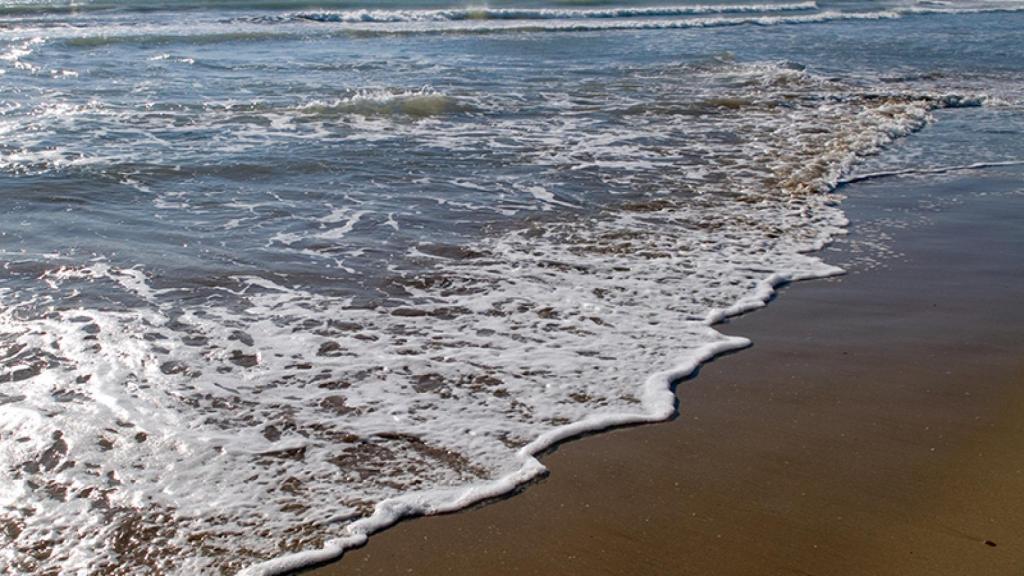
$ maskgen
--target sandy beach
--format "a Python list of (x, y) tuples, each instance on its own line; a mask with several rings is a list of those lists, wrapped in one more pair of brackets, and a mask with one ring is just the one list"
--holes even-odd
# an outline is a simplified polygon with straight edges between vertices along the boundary
[(851, 234), (825, 251), (825, 258), (850, 270), (841, 278), (790, 285), (766, 309), (731, 320), (721, 330), (753, 339), (753, 348), (716, 359), (678, 387), (679, 415), (673, 422), (614, 431), (568, 442), (542, 458), (551, 474), (511, 497), (453, 515), (413, 519), (372, 537), (366, 547), (348, 553), (340, 562), (308, 572), (319, 576), (369, 574), (929, 574), (1022, 574), (1024, 561), (1024, 358), (1019, 349), (1024, 337), (1024, 268), (1020, 169), (958, 175), (945, 181), (890, 178), (845, 187)]

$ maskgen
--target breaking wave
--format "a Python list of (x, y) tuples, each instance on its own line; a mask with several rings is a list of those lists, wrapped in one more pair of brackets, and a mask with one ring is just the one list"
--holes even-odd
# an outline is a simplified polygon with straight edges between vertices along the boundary
[(817, 8), (815, 1), (783, 4), (693, 5), (620, 8), (565, 9), (549, 8), (525, 9), (499, 8), (467, 8), (436, 10), (376, 10), (370, 9), (328, 12), (311, 12), (294, 14), (293, 18), (323, 22), (373, 23), (461, 21), (470, 20), (563, 20), (640, 18), (686, 16), (708, 14), (783, 12), (812, 10)]
[[(887, 20), (927, 14), (972, 14), (990, 12), (1016, 12), (1024, 10), (1024, 3), (983, 3), (950, 7), (929, 5), (893, 5), (881, 10), (851, 11), (832, 8), (821, 10), (812, 1), (787, 4), (723, 5), (603, 9), (495, 9), (398, 10), (364, 9), (309, 12), (238, 17), (228, 21), (212, 22), (202, 21), (183, 26), (177, 19), (170, 18), (165, 24), (146, 28), (116, 24), (102, 26), (46, 29), (47, 36), (75, 47), (89, 49), (118, 44), (159, 45), (197, 45), (239, 42), (257, 42), (274, 38), (303, 39), (313, 31), (320, 36), (523, 33), (528, 32), (588, 32), (618, 30), (647, 30), (713, 28), (737, 26), (773, 26), (815, 24), (838, 21)], [(321, 25), (314, 30), (310, 24)]]
[(327, 101), (316, 101), (303, 104), (298, 110), (301, 114), (312, 117), (322, 118), (348, 114), (358, 114), (370, 116), (383, 115), (402, 115), (417, 118), (472, 111), (472, 106), (428, 87), (424, 87), (416, 90), (397, 91), (380, 89), (376, 90), (361, 90), (350, 96)]

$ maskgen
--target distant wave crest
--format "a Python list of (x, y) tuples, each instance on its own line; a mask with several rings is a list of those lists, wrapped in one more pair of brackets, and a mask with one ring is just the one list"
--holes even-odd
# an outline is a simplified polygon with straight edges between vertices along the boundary
[(320, 22), (379, 23), (482, 20), (544, 20), (628, 18), (645, 17), (666, 17), (709, 14), (777, 12), (812, 10), (818, 8), (815, 1), (780, 4), (705, 5), (637, 7), (598, 9), (566, 9), (546, 8), (528, 9), (468, 8), (433, 10), (389, 10), (369, 9), (321, 12), (306, 12), (294, 14), (293, 18)]

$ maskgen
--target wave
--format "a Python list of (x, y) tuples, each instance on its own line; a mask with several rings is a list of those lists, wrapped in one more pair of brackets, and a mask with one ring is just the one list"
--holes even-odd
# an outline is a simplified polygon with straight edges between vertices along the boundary
[[(901, 13), (893, 11), (848, 13), (831, 11), (808, 14), (792, 15), (723, 16), (673, 19), (659, 19), (645, 18), (521, 20), (517, 19), (447, 20), (428, 21), (410, 20), (381, 21), (377, 22), (320, 19), (318, 23), (331, 26), (321, 32), (324, 36), (369, 35), (396, 36), (442, 34), (477, 34), (551, 32), (587, 32), (625, 30), (649, 30), (711, 28), (748, 25), (765, 26), (809, 24), (845, 20), (876, 20), (901, 18)], [(75, 47), (90, 48), (119, 44), (151, 45), (228, 43), (306, 37), (310, 32), (300, 27), (283, 27), (270, 29), (258, 25), (251, 28), (238, 27), (224, 28), (206, 26), (195, 30), (174, 28), (146, 33), (140, 33), (130, 28), (107, 29), (101, 34), (64, 38), (64, 44)]]
[(957, 14), (965, 15), (970, 14), (993, 13), (1011, 13), (1024, 11), (1024, 6), (1016, 2), (1004, 4), (988, 4), (977, 6), (968, 6), (952, 4), (940, 7), (936, 6), (920, 6), (902, 7), (897, 9), (901, 14), (912, 15), (918, 14), (923, 15)]
[(815, 1), (784, 4), (695, 5), (596, 9), (567, 9), (547, 8), (525, 9), (501, 8), (468, 8), (433, 10), (388, 10), (370, 9), (328, 12), (316, 12), (293, 14), (291, 18), (322, 22), (375, 23), (487, 20), (552, 20), (607, 19), (650, 17), (665, 17), (712, 14), (781, 12), (812, 10), (818, 8)]
[[(368, 9), (296, 13), (282, 18), (325, 23), (377, 24), (484, 21), (526, 21), (549, 20), (571, 21), (590, 20), (634, 20), (644, 18), (665, 19), (692, 16), (723, 15), (723, 18), (685, 21), (661, 21), (665, 28), (686, 26), (685, 22), (695, 22), (694, 26), (711, 25), (715, 22), (728, 23), (729, 15), (762, 14), (766, 17), (761, 23), (796, 23), (804, 21), (815, 22), (821, 16), (824, 20), (837, 19), (876, 19), (895, 15), (964, 14), (1024, 11), (1024, 6), (1020, 3), (965, 5), (937, 5), (929, 3), (911, 6), (896, 6), (874, 11), (847, 11), (832, 9), (792, 19), (778, 13), (815, 11), (820, 8), (816, 1), (778, 4), (695, 5), (572, 9), (546, 8), (525, 9), (499, 8), (471, 8), (424, 10), (400, 10)], [(571, 29), (579, 30), (588, 29), (586, 24), (574, 24)], [(648, 23), (641, 27), (659, 27), (655, 24)], [(562, 29), (558, 25), (543, 29)], [(631, 27), (627, 21), (621, 27)], [(593, 25), (605, 30), (607, 26)]]
[[(536, 456), (551, 446), (577, 436), (614, 427), (665, 420), (676, 412), (672, 383), (693, 373), (702, 363), (722, 353), (750, 345), (747, 339), (721, 335), (712, 328), (722, 320), (762, 307), (770, 300), (778, 286), (793, 281), (836, 275), (843, 272), (809, 255), (768, 265), (766, 258), (732, 266), (747, 267), (753, 280), (726, 305), (711, 308), (696, 322), (705, 330), (702, 344), (688, 348), (672, 368), (652, 374), (638, 386), (635, 409), (592, 413), (539, 434), (515, 452), (516, 467), (498, 477), (462, 486), (413, 491), (378, 502), (372, 513), (347, 525), (340, 537), (326, 541), (319, 549), (290, 554), (248, 567), (241, 576), (267, 576), (289, 573), (302, 567), (335, 559), (351, 548), (363, 545), (369, 536), (407, 517), (451, 512), (509, 492), (546, 471)], [(800, 149), (807, 157), (776, 183), (805, 208), (819, 214), (817, 234), (800, 242), (809, 242), (792, 254), (820, 248), (846, 224), (841, 212), (819, 192), (834, 189), (857, 157), (878, 151), (884, 145), (923, 127), (931, 110), (975, 103), (978, 99), (928, 95), (916, 98), (900, 94), (883, 97), (868, 94), (846, 100), (870, 111), (844, 127), (834, 146)], [(514, 262), (512, 269), (500, 268), (493, 290), (504, 295), (516, 294), (534, 303), (564, 299), (565, 295), (557, 292), (547, 299), (532, 291), (531, 282), (511, 282), (505, 289), (497, 278), (513, 278), (512, 271), (539, 265), (531, 273), (561, 280), (549, 286), (588, 285), (601, 275), (591, 273), (615, 262), (632, 261), (630, 277), (636, 281), (665, 276), (669, 270), (657, 270), (663, 263), (644, 259), (632, 249), (622, 257), (610, 250), (579, 252), (580, 246), (546, 246), (533, 236), (514, 236), (496, 241), (497, 251)], [(635, 227), (628, 231), (617, 229), (615, 234), (627, 237), (640, 233), (636, 222), (627, 218), (615, 226)], [(654, 216), (664, 209), (649, 213), (654, 225), (671, 230)], [(658, 314), (662, 318), (674, 295), (665, 294), (667, 299)], [(666, 246), (675, 241), (660, 235)], [(630, 307), (630, 314), (640, 314), (638, 307)], [(608, 286), (597, 287), (598, 294), (608, 290)], [(654, 291), (647, 291), (645, 298), (654, 297)], [(757, 217), (768, 217), (768, 212), (759, 212)], [(433, 317), (427, 310), (419, 316)], [(558, 312), (551, 311), (551, 318), (558, 318)], [(626, 320), (613, 314), (616, 322)], [(688, 324), (676, 324), (677, 330)]]
[(489, 24), (464, 25), (430, 28), (396, 28), (380, 31), (384, 33), (487, 33), (510, 32), (591, 32), (617, 30), (662, 30), (723, 27), (748, 25), (767, 26), (820, 23), (844, 20), (879, 20), (901, 18), (901, 13), (894, 11), (887, 11), (856, 13), (848, 13), (831, 11), (797, 16), (751, 16), (735, 17), (729, 16), (671, 20), (648, 19), (644, 20), (634, 20), (624, 19), (599, 22), (588, 22), (576, 20), (566, 20), (541, 24), (513, 21), (505, 25)]
[[(840, 273), (809, 254), (845, 226), (841, 211), (825, 196), (858, 159), (925, 125), (932, 109), (987, 104), (985, 98), (871, 91), (785, 63), (740, 64), (725, 56), (701, 65), (658, 64), (628, 69), (600, 84), (523, 102), (517, 94), (449, 81), (446, 73), (419, 74), (405, 86), (434, 80), (453, 94), (421, 89), (271, 91), (267, 101), (160, 101), (141, 107), (15, 115), (43, 131), (12, 130), (8, 137), (51, 163), (55, 134), (73, 160), (138, 163), (118, 170), (141, 184), (171, 182), (146, 194), (173, 225), (200, 222), (242, 237), (224, 248), (268, 242), (259, 266), (196, 271), (197, 278), (172, 277), (144, 257), (119, 257), (119, 265), (56, 256), (12, 263), (26, 289), (0, 287), (0, 458), (10, 463), (0, 473), (47, 489), (0, 495), (0, 524), (17, 514), (19, 549), (36, 550), (46, 569), (100, 573), (224, 573), (252, 564), (249, 574), (268, 574), (331, 558), (404, 516), (450, 511), (508, 491), (544, 471), (536, 453), (575, 434), (672, 416), (672, 383), (712, 356), (748, 344), (714, 331), (716, 321), (762, 306), (779, 283)], [(467, 213), (405, 207), (397, 188), (407, 185), (419, 194), (473, 184), (477, 206), (509, 201), (559, 204), (594, 174), (602, 180), (589, 191), (611, 186), (634, 194), (589, 212), (552, 211), (523, 225), (502, 220), (481, 234), (416, 244), (387, 253), (388, 270), (365, 280), (383, 295), (370, 306), (333, 287), (319, 263), (289, 256), (369, 248), (392, 223), (417, 236), (417, 218), (453, 223)], [(596, 17), (579, 19), (310, 24), (303, 21), (259, 30), (310, 35), (367, 30), (421, 31), (575, 29), (571, 26), (664, 27), (665, 20)], [(278, 186), (269, 199), (234, 194), (237, 174), (249, 189), (269, 177), (268, 166), (295, 171), (324, 170), (327, 186)], [(810, 22), (828, 15), (798, 13), (668, 20), (673, 27)], [(249, 39), (243, 26), (222, 37), (176, 22), (173, 27), (208, 41)], [(134, 35), (128, 41), (187, 42), (172, 35)], [(177, 50), (161, 51), (149, 65), (162, 68)], [(311, 550), (263, 564), (257, 562), (299, 550)], [(631, 116), (609, 121), (607, 107)], [(181, 191), (211, 186), (208, 196)], [(291, 160), (275, 162), (279, 144)], [(294, 276), (283, 264), (304, 264)], [(879, 12), (841, 17), (876, 18)]]
[(310, 1), (306, 0), (179, 0), (172, 2), (157, 0), (135, 0), (128, 2), (113, 0), (100, 0), (68, 2), (67, 0), (14, 0), (0, 3), (0, 16), (28, 17), (45, 15), (86, 14), (121, 12), (136, 13), (171, 12), (186, 12), (206, 10), (291, 10), (321, 8), (334, 5), (343, 8), (358, 5), (359, 1), (339, 0)]
[(381, 89), (356, 91), (353, 95), (329, 101), (318, 100), (310, 102), (299, 107), (296, 111), (307, 118), (327, 118), (344, 115), (353, 114), (368, 116), (382, 116), (403, 115), (416, 118), (444, 115), (475, 110), (472, 106), (457, 99), (439, 92), (429, 87), (424, 87), (416, 90), (404, 90), (398, 91)]
[[(186, 1), (170, 3), (147, 0), (130, 2), (98, 1), (69, 3), (57, 0), (7, 2), (0, 4), (0, 17), (26, 18), (69, 15), (88, 15), (125, 13), (188, 12), (197, 13), (208, 10), (258, 12), (263, 14), (240, 17), (236, 21), (272, 23), (299, 21), (328, 23), (371, 24), (519, 20), (562, 20), (672, 18), (707, 15), (764, 14), (813, 11), (821, 7), (816, 0), (777, 3), (677, 5), (604, 8), (509, 8), (473, 7), (384, 9), (375, 7), (373, 2), (345, 1), (309, 2), (305, 1), (267, 0)], [(1023, 11), (1024, 7), (1019, 1), (999, 2), (984, 1), (966, 2), (937, 2), (924, 0), (910, 4), (882, 5), (885, 10), (905, 15), (920, 14), (961, 14)], [(827, 3), (827, 9), (852, 14), (856, 11), (845, 12), (841, 4)]]
[[(545, 470), (535, 456), (546, 447), (587, 431), (670, 418), (675, 408), (670, 384), (715, 354), (748, 344), (713, 329), (718, 320), (762, 306), (780, 283), (840, 273), (806, 252), (821, 247), (846, 224), (841, 212), (824, 195), (859, 157), (924, 126), (934, 108), (976, 104), (981, 99), (923, 94), (865, 94), (784, 64), (719, 61), (685, 76), (689, 82), (728, 78), (731, 95), (779, 98), (802, 93), (788, 108), (745, 108), (742, 100), (703, 100), (725, 110), (707, 122), (641, 115), (628, 122), (636, 134), (686, 134), (690, 153), (708, 158), (694, 167), (672, 157), (625, 175), (653, 188), (680, 189), (682, 171), (703, 193), (655, 196), (595, 215), (545, 220), (496, 232), (449, 250), (414, 245), (431, 262), (383, 282), (396, 294), (389, 304), (366, 306), (275, 275), (203, 278), (204, 289), (139, 268), (51, 261), (19, 264), (38, 291), (0, 289), (0, 340), (10, 352), (0, 361), (8, 385), (0, 394), (26, 396), (22, 401), (0, 403), (1, 437), (27, 441), (1, 444), (8, 484), (31, 481), (71, 495), (53, 502), (42, 491), (10, 496), (50, 514), (22, 518), (21, 542), (47, 551), (47, 566), (112, 575), (145, 571), (149, 563), (167, 573), (223, 573), (253, 563), (247, 574), (272, 574), (331, 558), (405, 516), (450, 511), (508, 491)], [(472, 150), (514, 146), (531, 172), (567, 172), (609, 159), (644, 166), (645, 150), (625, 147), (621, 126), (555, 125), (549, 115), (537, 119), (489, 117), (469, 132), (437, 121), (418, 134), (417, 152), (431, 148), (430, 131), (440, 139), (461, 137)], [(289, 109), (315, 116), (363, 111), (431, 112), (461, 105), (429, 89), (364, 91)], [(335, 210), (311, 227), (290, 229), (269, 239), (299, 250), (309, 240), (333, 249), (386, 222), (372, 204)], [(50, 311), (55, 295), (98, 292), (103, 303)], [(643, 99), (679, 99), (679, 84), (650, 83)], [(85, 519), (53, 539), (55, 521), (70, 516)], [(528, 193), (549, 202), (560, 182), (553, 180), (548, 188)], [(124, 532), (160, 535), (124, 544)], [(390, 123), (377, 133), (403, 135), (403, 126)], [(133, 307), (112, 310), (113, 294)], [(263, 559), (302, 549), (310, 550), (258, 564)], [(494, 184), (485, 162), (480, 183)], [(123, 547), (119, 556), (88, 553)], [(209, 139), (199, 138), (200, 151), (208, 155)], [(47, 309), (41, 317), (30, 314), (33, 305)], [(232, 115), (245, 108), (217, 106)]]
[(781, 26), (846, 21), (892, 20), (912, 16), (1024, 11), (1024, 3), (951, 7), (913, 6), (893, 7), (871, 11), (818, 10), (815, 2), (785, 4), (683, 6), (607, 9), (507, 9), (387, 10), (367, 9), (340, 11), (301, 12), (283, 15), (261, 16), (198, 23), (188, 27), (169, 25), (145, 31), (129, 26), (116, 25), (87, 28), (48, 29), (43, 35), (76, 47), (91, 48), (117, 44), (160, 45), (179, 44), (208, 44), (304, 38), (311, 34), (310, 24), (323, 26), (316, 34), (325, 36), (471, 34), (566, 32), (592, 32), (622, 30), (658, 30), (712, 28), (738, 26)]
[(215, 30), (195, 32), (190, 33), (176, 30), (169, 30), (165, 32), (147, 33), (136, 33), (129, 30), (125, 33), (117, 33), (88, 36), (80, 36), (64, 39), (65, 46), (88, 49), (121, 44), (158, 45), (186, 44), (193, 45), (215, 44), (235, 42), (255, 42), (264, 40), (281, 39), (289, 35), (277, 32), (253, 30), (249, 31), (233, 30)]
[[(194, 162), (182, 162), (169, 171), (161, 161), (163, 148), (173, 133), (203, 131), (211, 137), (231, 135), (238, 150), (264, 147), (273, 138), (320, 140), (326, 125), (352, 127), (367, 119), (384, 122), (414, 131), (417, 121), (479, 112), (486, 104), (468, 94), (448, 95), (428, 85), (418, 88), (390, 87), (352, 89), (312, 98), (281, 100), (254, 99), (249, 101), (167, 102), (155, 103), (132, 109), (106, 105), (97, 101), (75, 106), (59, 103), (46, 103), (32, 108), (31, 114), (41, 134), (57, 132), (70, 136), (76, 125), (102, 123), (159, 127), (163, 136), (149, 141), (158, 146), (151, 148), (141, 144), (127, 150), (119, 145), (78, 147), (72, 137), (57, 145), (27, 134), (15, 145), (13, 137), (8, 139), (9, 148), (0, 157), (0, 171), (21, 175), (39, 175), (56, 173), (88, 175), (92, 177), (121, 179), (132, 173), (158, 179), (183, 170), (194, 176), (215, 176), (231, 178), (233, 173), (243, 174), (252, 168), (245, 163), (228, 166), (205, 164), (205, 156), (199, 155)], [(151, 61), (176, 61), (192, 65), (192, 60), (163, 53), (151, 57)], [(243, 133), (248, 144), (241, 143)], [(306, 172), (316, 167), (306, 166)]]

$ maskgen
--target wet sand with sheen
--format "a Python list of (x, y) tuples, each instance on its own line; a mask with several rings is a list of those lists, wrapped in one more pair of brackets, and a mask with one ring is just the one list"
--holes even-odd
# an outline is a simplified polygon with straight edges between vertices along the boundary
[(1000, 175), (962, 176), (947, 182), (889, 179), (846, 187), (850, 234), (825, 252), (826, 259), (851, 271), (843, 277), (788, 286), (766, 309), (729, 321), (720, 330), (753, 339), (753, 348), (716, 359), (678, 387), (679, 415), (673, 422), (618, 430), (569, 442), (542, 458), (551, 474), (514, 496), (451, 515), (415, 519), (373, 536), (366, 547), (348, 552), (341, 561), (307, 573), (319, 576), (366, 575), (823, 574), (1019, 575), (1024, 573), (1024, 337), (1023, 193), (977, 194), (988, 190), (1020, 188), (1019, 170)]

